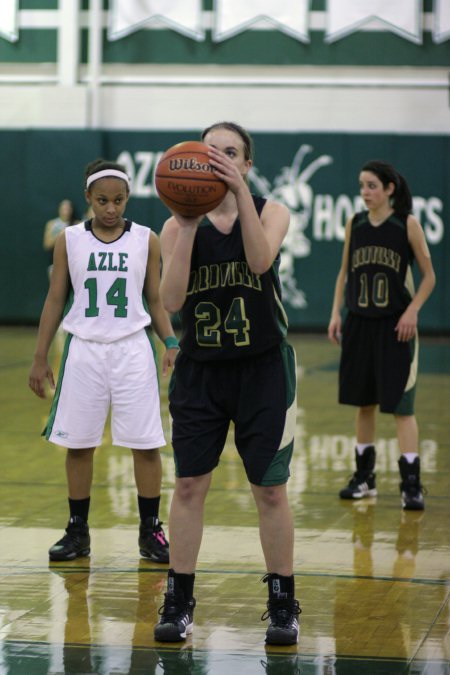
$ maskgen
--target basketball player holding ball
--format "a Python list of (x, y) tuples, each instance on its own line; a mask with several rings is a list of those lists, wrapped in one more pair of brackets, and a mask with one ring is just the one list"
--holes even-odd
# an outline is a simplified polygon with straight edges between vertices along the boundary
[(169, 390), (170, 411), (173, 419), (172, 440), (176, 463), (176, 481), (169, 519), (171, 546), (167, 589), (159, 623), (155, 626), (155, 639), (164, 642), (183, 641), (193, 628), (195, 570), (202, 537), (204, 504), (214, 469), (218, 465), (231, 420), (235, 426), (235, 443), (244, 465), (259, 517), (261, 543), (266, 565), (269, 597), (263, 619), (269, 618), (266, 644), (295, 644), (298, 640), (300, 607), (295, 597), (293, 569), (293, 521), (286, 490), (293, 447), (296, 407), (296, 377), (295, 352), (286, 341), (287, 321), (282, 305), (278, 270), (280, 248), (289, 226), (290, 213), (284, 205), (251, 195), (245, 178), (252, 165), (252, 141), (247, 131), (235, 123), (221, 122), (208, 127), (202, 134), (202, 141), (209, 146), (209, 160), (217, 177), (226, 183), (228, 190), (220, 204), (204, 216), (184, 217), (175, 212), (164, 224), (160, 237), (163, 262), (161, 297), (167, 312), (180, 312), (182, 336)]
[(169, 209), (187, 217), (193, 217), (205, 214), (215, 209), (223, 199), (227, 191), (226, 183), (217, 177), (209, 161), (209, 147), (205, 144), (198, 141), (186, 141), (177, 144), (170, 148), (163, 154), (158, 163), (155, 174), (155, 185), (159, 196)]

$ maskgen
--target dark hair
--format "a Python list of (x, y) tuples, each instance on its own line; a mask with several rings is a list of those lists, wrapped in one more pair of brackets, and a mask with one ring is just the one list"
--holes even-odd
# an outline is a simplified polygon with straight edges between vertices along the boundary
[(391, 165), (385, 162), (378, 160), (371, 160), (362, 167), (361, 171), (368, 171), (376, 175), (386, 189), (391, 182), (394, 186), (394, 191), (391, 198), (394, 211), (402, 215), (407, 215), (412, 212), (413, 202), (411, 193), (408, 185), (404, 177)]
[[(91, 175), (100, 171), (106, 170), (110, 169), (123, 172), (123, 173), (127, 174), (125, 167), (121, 164), (105, 160), (101, 158), (98, 158), (87, 165), (85, 169), (85, 186), (87, 180)], [(96, 182), (94, 181), (87, 189), (88, 193), (92, 186)], [(128, 183), (126, 183), (127, 191), (129, 191)]]
[(75, 206), (72, 200), (67, 198), (64, 198), (59, 202), (58, 207), (58, 217), (63, 204), (66, 203), (71, 206), (70, 207), (70, 216), (68, 221), (67, 221), (69, 225), (72, 225), (79, 221), (78, 220), (75, 213)]
[(244, 154), (245, 160), (253, 160), (253, 142), (249, 133), (241, 126), (233, 122), (222, 121), (214, 124), (206, 128), (201, 135), (201, 140), (203, 140), (210, 131), (217, 129), (225, 129), (234, 132), (240, 136), (243, 142), (244, 148)]

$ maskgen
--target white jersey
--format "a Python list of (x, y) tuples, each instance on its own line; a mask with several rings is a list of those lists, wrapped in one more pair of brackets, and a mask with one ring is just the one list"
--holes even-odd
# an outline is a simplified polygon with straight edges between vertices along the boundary
[(125, 228), (121, 236), (114, 241), (106, 243), (98, 239), (91, 230), (91, 220), (66, 228), (65, 233), (71, 287), (66, 312), (62, 325), (64, 330), (82, 339), (105, 343), (113, 342), (135, 333), (151, 323), (150, 316), (143, 302), (143, 289), (148, 259), (150, 228), (126, 220)]

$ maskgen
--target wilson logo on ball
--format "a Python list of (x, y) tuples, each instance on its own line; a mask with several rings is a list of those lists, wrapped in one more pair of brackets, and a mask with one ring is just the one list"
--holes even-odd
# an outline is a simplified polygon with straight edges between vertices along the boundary
[(179, 170), (194, 171), (212, 173), (212, 166), (208, 163), (201, 163), (195, 158), (191, 157), (190, 159), (173, 159), (169, 160), (169, 171), (181, 171)]
[(175, 145), (167, 150), (162, 156), (156, 168), (155, 175), (155, 186), (161, 200), (171, 211), (186, 217), (197, 217), (205, 214), (213, 210), (221, 203), (227, 192), (227, 185), (215, 175), (214, 170), (209, 161), (208, 153), (209, 149), (207, 145), (197, 141), (186, 141)]

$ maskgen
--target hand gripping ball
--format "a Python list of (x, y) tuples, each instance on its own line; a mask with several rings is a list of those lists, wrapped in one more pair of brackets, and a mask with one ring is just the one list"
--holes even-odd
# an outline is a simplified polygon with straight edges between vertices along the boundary
[(162, 156), (156, 168), (155, 177), (155, 184), (159, 197), (169, 209), (187, 217), (195, 217), (205, 214), (218, 206), (223, 199), (227, 191), (226, 183), (216, 177), (209, 161), (207, 144), (196, 141), (186, 141), (177, 144), (168, 149)]

